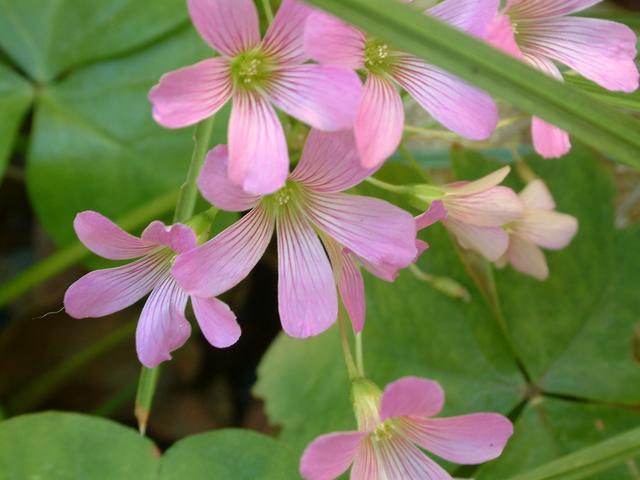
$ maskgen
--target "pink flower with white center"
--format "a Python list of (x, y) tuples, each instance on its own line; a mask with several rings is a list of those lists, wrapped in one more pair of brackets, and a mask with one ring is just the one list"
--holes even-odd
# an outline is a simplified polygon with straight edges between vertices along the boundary
[(428, 201), (435, 199), (442, 201), (447, 213), (447, 218), (442, 221), (443, 225), (455, 236), (459, 244), (464, 248), (476, 251), (491, 261), (496, 261), (504, 255), (509, 245), (509, 235), (502, 227), (521, 218), (525, 209), (521, 200), (515, 192), (509, 188), (499, 185), (510, 172), (510, 167), (505, 167), (473, 182), (459, 182), (441, 187), (425, 187), (416, 189), (417, 196)]
[[(606, 20), (567, 16), (596, 4), (602, 0), (508, 0), (505, 8), (494, 20), (489, 28), (488, 42), (560, 81), (563, 77), (555, 62), (563, 64), (605, 88), (614, 91), (632, 92), (638, 88), (639, 74), (635, 61), (637, 37), (629, 27), (622, 24)], [(535, 149), (544, 158), (555, 158), (565, 155), (572, 148), (568, 133), (534, 116), (532, 123), (532, 136)]]
[(284, 0), (264, 38), (260, 40), (259, 21), (253, 0), (188, 0), (189, 11), (194, 25), (206, 42), (221, 55), (165, 75), (149, 94), (155, 120), (165, 127), (178, 128), (194, 124), (213, 115), (232, 98), (232, 110), (229, 127), (229, 179), (253, 194), (270, 194), (282, 187), (288, 175), (289, 157), (283, 128), (271, 103), (290, 115), (320, 130), (333, 131), (352, 128), (362, 88), (356, 73), (343, 68), (304, 63), (307, 59), (303, 46), (304, 28), (310, 9), (296, 0)]
[[(146, 367), (153, 368), (163, 361), (171, 359), (171, 352), (181, 347), (189, 337), (191, 328), (184, 315), (185, 309), (189, 296), (177, 284), (171, 273), (172, 262), (176, 255), (196, 248), (196, 236), (189, 226), (178, 224), (168, 227), (158, 221), (151, 223), (139, 238), (129, 234), (102, 215), (91, 211), (85, 211), (76, 216), (74, 227), (81, 242), (90, 250), (101, 257), (113, 260), (138, 259), (131, 263), (119, 267), (91, 272), (71, 285), (64, 296), (65, 311), (74, 318), (102, 317), (124, 309), (151, 293), (142, 311), (136, 331), (136, 346), (139, 359)], [(214, 346), (222, 348), (234, 344), (242, 333), (233, 313), (226, 304), (215, 298), (200, 298), (191, 296), (191, 302), (199, 325), (207, 340)]]
[(452, 480), (451, 476), (435, 462), (425, 455), (418, 446), (446, 460), (460, 464), (478, 464), (497, 458), (502, 452), (513, 431), (512, 423), (504, 416), (492, 413), (481, 413), (445, 418), (431, 418), (442, 410), (444, 402), (444, 393), (438, 382), (414, 377), (404, 377), (388, 385), (382, 394), (374, 384), (364, 379), (355, 379), (352, 389), (354, 409), (358, 423), (358, 431), (334, 433), (318, 437), (306, 449), (301, 459), (300, 470), (304, 480), (332, 480), (338, 478), (352, 465), (350, 480)]
[[(497, 125), (498, 113), (494, 102), (487, 94), (444, 71), (413, 56), (396, 50), (385, 43), (364, 33), (336, 18), (321, 12), (314, 12), (309, 17), (305, 37), (306, 48), (313, 59), (324, 65), (332, 65), (366, 70), (367, 77), (355, 124), (355, 134), (363, 165), (367, 167), (378, 166), (395, 151), (401, 140), (404, 124), (404, 112), (402, 100), (396, 88), (395, 83), (408, 92), (426, 111), (447, 128), (469, 139), (480, 140), (488, 138)], [(500, 0), (447, 0), (424, 12), (479, 38), (484, 36), (486, 28), (495, 16)]]
[(525, 209), (522, 218), (508, 225), (507, 229), (510, 235), (509, 247), (505, 254), (498, 260), (497, 265), (503, 267), (510, 263), (514, 269), (540, 280), (548, 279), (549, 271), (544, 254), (540, 247), (555, 250), (563, 249), (569, 244), (578, 231), (578, 220), (571, 215), (555, 212), (556, 205), (551, 194), (543, 181), (536, 179), (529, 183), (519, 195)]
[(416, 245), (416, 222), (409, 213), (382, 200), (343, 193), (369, 176), (372, 170), (361, 167), (352, 131), (329, 133), (311, 130), (300, 161), (283, 188), (270, 196), (250, 196), (233, 184), (226, 176), (227, 148), (220, 145), (209, 153), (199, 180), (200, 191), (217, 208), (234, 211), (251, 210), (241, 220), (205, 244), (178, 257), (172, 271), (185, 291), (198, 296), (214, 296), (234, 286), (247, 276), (265, 252), (275, 228), (277, 235), (278, 267), (279, 271), (278, 294), (280, 318), (285, 332), (294, 337), (307, 337), (321, 333), (336, 321), (338, 309), (338, 298), (331, 264), (323, 245), (330, 252), (341, 252), (345, 248), (368, 265), (403, 268), (414, 261), (418, 252)]

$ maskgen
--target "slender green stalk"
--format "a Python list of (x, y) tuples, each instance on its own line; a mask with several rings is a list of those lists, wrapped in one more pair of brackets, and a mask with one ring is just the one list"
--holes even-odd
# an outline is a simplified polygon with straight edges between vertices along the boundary
[(35, 408), (63, 383), (80, 370), (133, 335), (136, 326), (135, 322), (130, 322), (117, 329), (108, 336), (100, 340), (49, 370), (42, 375), (33, 383), (9, 398), (6, 404), (8, 411), (12, 414), (17, 414)]
[(361, 377), (354, 361), (348, 336), (348, 316), (344, 307), (340, 301), (338, 317), (339, 328), (343, 353), (349, 376), (351, 380)]
[(355, 339), (356, 363), (357, 369), (361, 377), (365, 377), (364, 363), (363, 354), (363, 345), (362, 332), (356, 334)]
[(640, 427), (609, 439), (587, 448), (580, 450), (527, 472), (511, 477), (507, 480), (577, 480), (590, 477), (599, 472), (626, 461), (640, 456)]
[(265, 15), (269, 24), (271, 24), (274, 18), (274, 15), (270, 0), (262, 0), (262, 4)]
[[(0, 307), (4, 306), (11, 302), (35, 287), (79, 262), (88, 257), (91, 253), (79, 241), (69, 246), (60, 250), (42, 261), (27, 269), (15, 277), (0, 285)], [(161, 197), (156, 198), (125, 216), (121, 218), (116, 222), (126, 230), (134, 230), (171, 211), (176, 206), (177, 192), (172, 192)]]
[[(197, 179), (210, 145), (215, 117), (214, 115), (197, 125), (194, 136), (194, 149), (185, 182), (181, 188), (175, 210), (174, 221), (183, 223), (188, 221), (193, 215), (198, 195)], [(160, 373), (160, 366), (150, 369), (143, 366), (140, 373), (134, 413), (138, 421), (140, 433), (145, 434)]]
[(390, 184), (386, 182), (380, 180), (373, 177), (369, 177), (365, 180), (369, 183), (379, 188), (389, 191), (397, 193), (401, 193), (410, 194), (414, 191), (409, 187), (397, 185)]

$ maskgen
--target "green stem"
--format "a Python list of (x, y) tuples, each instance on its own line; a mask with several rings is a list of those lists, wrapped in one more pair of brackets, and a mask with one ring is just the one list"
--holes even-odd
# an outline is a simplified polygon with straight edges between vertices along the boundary
[(364, 378), (365, 376), (364, 365), (363, 352), (363, 348), (362, 331), (355, 336), (356, 365), (359, 375)]
[(271, 6), (270, 0), (262, 0), (262, 4), (265, 15), (269, 24), (273, 23), (274, 15), (273, 10)]
[[(197, 180), (211, 141), (215, 116), (212, 116), (197, 125), (194, 136), (194, 149), (185, 182), (181, 188), (175, 210), (174, 221), (183, 223), (188, 221), (193, 215), (198, 193)], [(140, 433), (145, 434), (160, 373), (160, 366), (151, 369), (143, 366), (140, 373), (134, 413), (138, 421)]]
[(352, 380), (360, 377), (359, 370), (356, 366), (352, 355), (348, 337), (348, 321), (346, 312), (340, 300), (338, 319), (341, 342), (344, 358), (351, 381)]
[(370, 177), (365, 180), (369, 183), (379, 188), (389, 191), (397, 193), (411, 194), (414, 191), (410, 188), (405, 186), (394, 185), (377, 179), (373, 177)]

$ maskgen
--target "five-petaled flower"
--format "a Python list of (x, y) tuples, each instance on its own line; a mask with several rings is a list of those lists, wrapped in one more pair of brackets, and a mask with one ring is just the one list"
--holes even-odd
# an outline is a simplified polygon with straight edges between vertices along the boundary
[[(614, 91), (632, 92), (638, 88), (639, 74), (635, 61), (637, 37), (633, 31), (625, 25), (607, 20), (568, 16), (600, 2), (602, 0), (508, 0), (505, 8), (490, 25), (487, 39), (490, 43), (558, 80), (563, 80), (562, 74), (554, 62), (562, 63), (605, 88)], [(532, 136), (535, 149), (542, 156), (548, 158), (560, 157), (570, 151), (571, 145), (568, 133), (534, 116), (532, 123)]]
[[(367, 77), (355, 124), (355, 133), (363, 165), (367, 167), (376, 167), (395, 151), (401, 140), (404, 124), (404, 112), (402, 100), (394, 84), (398, 84), (404, 89), (427, 111), (444, 126), (469, 139), (479, 140), (488, 138), (497, 125), (498, 113), (494, 102), (487, 94), (439, 68), (408, 54), (396, 50), (385, 43), (360, 31), (336, 18), (319, 11), (311, 14), (308, 21), (305, 38), (305, 45), (312, 58), (324, 65), (332, 65), (366, 70)], [(499, 0), (446, 0), (425, 12), (477, 37), (483, 37), (487, 27), (495, 16), (499, 5)]]
[[(268, 196), (250, 196), (232, 183), (226, 175), (227, 149), (221, 145), (210, 152), (198, 182), (202, 193), (215, 207), (235, 211), (252, 210), (235, 224), (202, 246), (178, 256), (172, 272), (185, 290), (198, 296), (214, 296), (229, 289), (247, 276), (266, 250), (275, 228), (277, 232), (279, 273), (278, 294), (280, 318), (285, 331), (293, 337), (307, 337), (321, 333), (336, 321), (338, 309), (336, 278), (346, 306), (351, 306), (350, 312), (363, 312), (362, 280), (354, 260), (375, 273), (379, 271), (393, 276), (393, 271), (407, 266), (415, 260), (420, 250), (416, 240), (417, 227), (415, 219), (407, 212), (383, 200), (341, 192), (358, 184), (374, 172), (361, 166), (352, 131), (328, 133), (311, 130), (300, 161), (283, 188)], [(353, 321), (356, 331), (362, 328), (363, 317), (360, 313)], [(331, 261), (337, 274), (334, 278)]]
[(307, 56), (303, 47), (304, 30), (310, 9), (296, 0), (284, 0), (264, 38), (260, 41), (259, 20), (253, 0), (189, 0), (188, 5), (193, 23), (205, 41), (222, 55), (165, 75), (149, 94), (155, 120), (165, 127), (178, 128), (194, 124), (214, 114), (232, 98), (232, 108), (228, 137), (229, 159), (229, 178), (246, 191), (256, 194), (272, 193), (282, 187), (288, 175), (289, 157), (284, 131), (271, 102), (288, 114), (320, 130), (333, 131), (352, 128), (362, 87), (357, 75), (348, 69), (305, 63)]
[(444, 392), (436, 381), (413, 377), (404, 377), (388, 385), (382, 394), (374, 384), (364, 379), (354, 379), (352, 394), (354, 409), (358, 423), (358, 431), (334, 433), (320, 436), (307, 447), (301, 460), (300, 471), (305, 480), (332, 480), (339, 477), (353, 464), (350, 480), (451, 480), (451, 476), (435, 462), (425, 455), (418, 447), (423, 448), (444, 459), (459, 464), (478, 464), (497, 458), (502, 452), (513, 431), (512, 423), (504, 416), (492, 413), (479, 413), (447, 418), (431, 418), (442, 410), (444, 402)]
[[(113, 260), (138, 259), (128, 264), (114, 268), (94, 271), (86, 275), (70, 286), (65, 295), (64, 304), (66, 312), (74, 318), (102, 317), (119, 311), (135, 303), (151, 292), (141, 314), (136, 331), (136, 346), (139, 359), (146, 366), (151, 368), (166, 360), (171, 359), (171, 352), (182, 346), (190, 335), (191, 327), (184, 314), (189, 296), (177, 284), (171, 273), (172, 262), (177, 254), (186, 252), (196, 247), (196, 237), (192, 229), (180, 223), (169, 227), (158, 221), (151, 223), (139, 238), (129, 234), (100, 214), (89, 210), (77, 215), (73, 226), (82, 243), (91, 251), (102, 257)], [(199, 325), (207, 340), (216, 347), (227, 347), (235, 343), (240, 335), (240, 328), (232, 311), (221, 301), (215, 298), (200, 298), (192, 296), (191, 301)]]

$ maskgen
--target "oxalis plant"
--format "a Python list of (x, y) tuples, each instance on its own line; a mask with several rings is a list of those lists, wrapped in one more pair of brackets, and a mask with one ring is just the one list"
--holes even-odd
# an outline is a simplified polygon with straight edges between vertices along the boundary
[[(625, 179), (640, 165), (640, 105), (636, 57), (638, 14), (608, 8), (598, 0), (450, 0), (438, 1), (354, 0), (261, 0), (162, 0), (153, 5), (130, 1), (62, 2), (70, 23), (96, 22), (82, 34), (91, 39), (97, 27), (130, 30), (138, 49), (129, 54), (116, 33), (107, 46), (60, 33), (43, 40), (34, 9), (39, 1), (6, 0), (0, 7), (0, 44), (8, 60), (0, 66), (7, 93), (5, 135), (12, 138), (33, 101), (35, 112), (28, 156), (30, 193), (43, 225), (60, 244), (69, 244), (68, 216), (79, 241), (0, 286), (0, 304), (4, 305), (92, 252), (109, 262), (71, 283), (64, 296), (64, 313), (77, 319), (106, 317), (145, 300), (135, 328), (135, 348), (142, 367), (134, 406), (140, 433), (101, 418), (68, 413), (12, 414), (29, 409), (49, 386), (81, 366), (84, 360), (59, 365), (41, 382), (6, 399), (7, 419), (0, 423), (0, 479), (204, 479), (407, 480), (467, 478), (494, 480), (638, 479), (640, 376), (638, 364), (638, 228), (633, 226), (633, 196), (619, 197), (618, 230), (614, 225), (612, 163)], [(277, 261), (277, 308), (283, 332), (262, 359), (254, 388), (278, 434), (271, 437), (246, 430), (221, 430), (185, 438), (161, 454), (146, 436), (161, 370), (192, 336), (202, 335), (213, 349), (232, 348), (242, 337), (243, 326), (227, 303), (227, 293), (250, 276), (273, 244)], [(75, 188), (75, 201), (50, 203), (50, 164), (64, 157), (56, 188)], [(77, 157), (64, 138), (83, 138), (82, 155), (96, 151), (95, 158), (82, 158), (87, 185), (73, 175)], [(131, 184), (107, 185), (110, 170), (134, 168), (142, 170)], [(117, 90), (120, 109), (105, 125), (98, 114), (113, 109), (111, 92)], [(183, 131), (195, 132), (192, 157), (185, 157)], [(129, 339), (130, 331), (118, 332), (98, 349)], [(0, 149), (0, 165), (5, 163), (13, 142)], [(148, 89), (126, 90), (121, 79)], [(46, 44), (50, 57), (32, 54)], [(144, 205), (151, 192), (165, 195)], [(144, 206), (122, 218), (129, 205)], [(190, 25), (176, 25), (188, 13)]]

